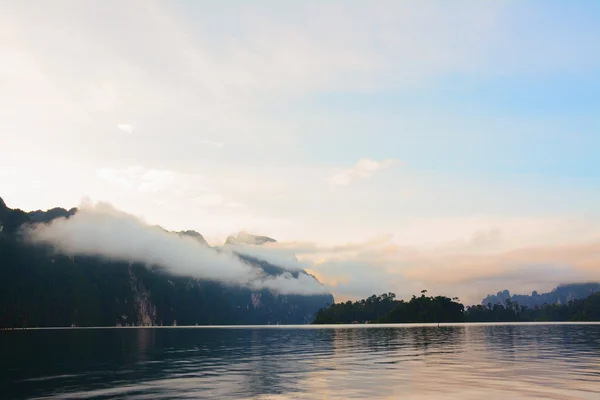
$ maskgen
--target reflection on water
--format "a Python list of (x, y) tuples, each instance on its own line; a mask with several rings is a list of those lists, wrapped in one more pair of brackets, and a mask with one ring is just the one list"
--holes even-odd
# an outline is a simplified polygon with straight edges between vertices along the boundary
[(514, 325), (403, 326), (362, 326), (251, 328), (168, 328), (8, 331), (0, 332), (0, 391), (2, 399), (63, 398), (126, 398), (140, 399), (163, 398), (355, 398), (478, 399), (485, 395), (487, 399), (600, 399), (600, 325)]

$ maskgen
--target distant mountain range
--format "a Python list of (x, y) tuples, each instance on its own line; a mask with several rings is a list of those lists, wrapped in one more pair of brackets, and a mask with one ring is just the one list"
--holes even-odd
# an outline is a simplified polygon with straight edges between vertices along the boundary
[[(47, 223), (57, 218), (67, 218), (77, 214), (77, 209), (54, 208), (46, 211), (25, 212), (19, 209), (10, 209), (0, 197), (0, 327), (101, 326), (130, 325), (175, 325), (264, 324), (302, 324), (312, 322), (317, 311), (334, 302), (332, 294), (310, 295), (283, 295), (268, 289), (255, 290), (214, 281), (171, 275), (162, 268), (109, 260), (95, 256), (71, 256), (58, 253), (48, 246), (34, 245), (22, 240), (19, 228), (34, 223)], [(289, 271), (282, 267), (257, 258), (237, 254), (240, 260), (270, 276), (277, 276), (287, 273), (297, 277), (302, 274), (309, 276), (304, 270)], [(226, 239), (228, 244), (248, 243), (257, 245), (276, 241), (270, 237), (244, 234)], [(202, 245), (208, 246), (202, 235), (192, 230), (172, 233), (196, 238)]]
[(570, 301), (586, 298), (592, 294), (600, 291), (600, 283), (574, 283), (570, 284), (564, 284), (560, 285), (548, 293), (539, 294), (537, 291), (533, 291), (531, 295), (525, 295), (513, 294), (512, 296), (508, 290), (501, 291), (494, 295), (489, 295), (482, 300), (482, 305), (495, 304), (505, 304), (507, 299), (522, 305), (529, 307), (540, 306), (544, 304), (566, 304)]

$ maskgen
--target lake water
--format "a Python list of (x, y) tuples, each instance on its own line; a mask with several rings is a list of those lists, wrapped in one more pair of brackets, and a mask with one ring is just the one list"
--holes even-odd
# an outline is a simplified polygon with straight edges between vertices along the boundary
[(600, 325), (540, 324), (502, 325), (407, 326), (402, 325), (314, 327), (156, 328), (80, 329), (9, 331), (0, 332), (0, 398), (5, 399), (96, 399), (129, 398), (136, 399), (199, 398), (232, 399), (265, 398), (345, 399), (349, 398), (382, 399), (600, 399)]

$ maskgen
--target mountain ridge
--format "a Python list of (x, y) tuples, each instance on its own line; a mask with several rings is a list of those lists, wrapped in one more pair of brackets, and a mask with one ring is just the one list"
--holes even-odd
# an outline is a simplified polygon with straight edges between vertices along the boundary
[(549, 292), (540, 294), (534, 290), (531, 295), (511, 294), (509, 290), (498, 291), (496, 295), (487, 295), (481, 302), (482, 305), (495, 304), (505, 304), (508, 299), (513, 302), (529, 307), (540, 306), (544, 304), (565, 304), (571, 301), (585, 298), (594, 293), (600, 291), (600, 283), (594, 282), (585, 282), (581, 283), (566, 283), (560, 284)]
[[(23, 240), (22, 228), (30, 224), (48, 223), (58, 218), (69, 218), (77, 213), (78, 209), (53, 208), (45, 211), (39, 210), (28, 212), (9, 208), (0, 197), (0, 301), (3, 306), (0, 312), (0, 327), (148, 325), (293, 324), (310, 323), (319, 309), (334, 302), (331, 294), (313, 295), (281, 294), (269, 289), (256, 289), (210, 280), (170, 274), (165, 268), (138, 263), (111, 260), (98, 256), (64, 255), (47, 245), (34, 245)], [(275, 278), (285, 273), (310, 275), (302, 270), (292, 271), (256, 258), (237, 255), (239, 259), (253, 268)], [(199, 232), (191, 230), (170, 233), (194, 238), (203, 245), (210, 247)], [(256, 242), (267, 243), (275, 239), (258, 236)]]

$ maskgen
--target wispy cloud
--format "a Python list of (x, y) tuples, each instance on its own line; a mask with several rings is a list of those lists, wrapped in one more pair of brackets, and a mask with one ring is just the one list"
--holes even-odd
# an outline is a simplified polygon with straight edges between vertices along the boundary
[(500, 250), (492, 244), (502, 240), (498, 230), (493, 229), (488, 232), (477, 232), (468, 240), (432, 247), (402, 246), (394, 243), (389, 236), (367, 241), (334, 246), (323, 246), (313, 243), (270, 243), (259, 246), (244, 245), (235, 247), (235, 251), (290, 268), (304, 268), (312, 273), (333, 292), (337, 300), (364, 298), (372, 294), (393, 291), (402, 297), (407, 297), (425, 288), (433, 294), (457, 295), (466, 303), (477, 303), (487, 294), (506, 289), (516, 292), (528, 293), (534, 290), (548, 290), (559, 284), (590, 280), (600, 280), (600, 271), (596, 268), (600, 263), (600, 240), (594, 240), (558, 245), (528, 246), (516, 249)]
[(364, 179), (369, 178), (376, 172), (388, 168), (393, 165), (395, 161), (390, 159), (379, 161), (372, 160), (367, 158), (363, 158), (358, 161), (356, 165), (351, 168), (345, 169), (336, 173), (329, 178), (329, 183), (333, 185), (342, 186), (346, 186), (358, 179)]
[(118, 124), (117, 127), (119, 130), (128, 134), (132, 134), (134, 132), (135, 128), (133, 125), (127, 124)]

